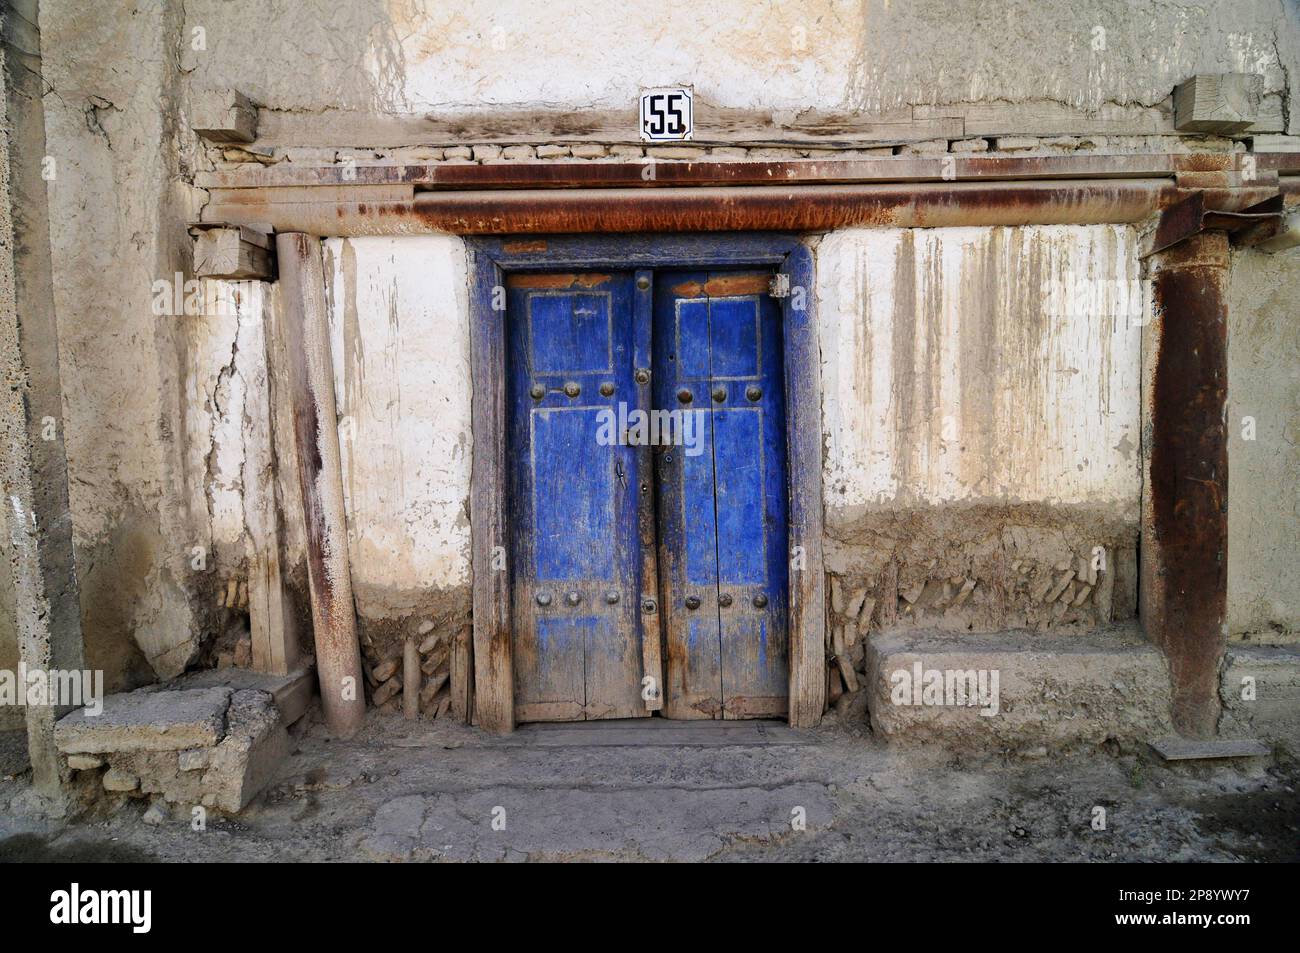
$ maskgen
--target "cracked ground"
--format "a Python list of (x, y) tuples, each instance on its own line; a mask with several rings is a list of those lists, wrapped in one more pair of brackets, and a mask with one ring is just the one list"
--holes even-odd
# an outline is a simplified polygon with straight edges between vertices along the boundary
[(1170, 765), (1147, 753), (1094, 749), (1048, 758), (959, 757), (946, 752), (888, 746), (866, 732), (829, 726), (808, 733), (771, 723), (621, 722), (526, 727), (504, 739), (445, 722), (411, 723), (373, 713), (361, 735), (347, 742), (334, 741), (310, 715), (293, 732), (294, 752), (269, 786), (237, 817), (208, 816), (206, 831), (192, 830), (190, 809), (180, 806), (144, 821), (147, 800), (121, 799), (101, 805), (77, 823), (56, 827), (22, 812), (23, 777), (0, 781), (0, 860), (313, 861), (525, 861), (534, 860), (771, 861), (1300, 861), (1300, 768), (1285, 750), (1254, 760)]

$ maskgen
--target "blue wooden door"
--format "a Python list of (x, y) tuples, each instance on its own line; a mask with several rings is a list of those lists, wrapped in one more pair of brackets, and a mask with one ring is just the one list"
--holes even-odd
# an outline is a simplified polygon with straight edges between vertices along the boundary
[(785, 715), (788, 705), (787, 617), (787, 483), (780, 309), (767, 293), (768, 274), (728, 272), (657, 272), (655, 278), (654, 308), (655, 410), (696, 415), (697, 426), (680, 428), (683, 439), (658, 448), (659, 513), (666, 672), (664, 714), (674, 718), (741, 718)]
[[(649, 280), (645, 280), (644, 332), (637, 336), (634, 273), (521, 274), (508, 277), (510, 512), (516, 713), (520, 721), (555, 721), (642, 716), (657, 706), (658, 691), (643, 689), (646, 656), (641, 636), (642, 574), (654, 566), (644, 564), (639, 511), (653, 502), (646, 455), (624, 438), (619, 412), (648, 402)], [(657, 660), (659, 632), (653, 627), (647, 636)], [(657, 624), (654, 600), (649, 600), (650, 620)]]

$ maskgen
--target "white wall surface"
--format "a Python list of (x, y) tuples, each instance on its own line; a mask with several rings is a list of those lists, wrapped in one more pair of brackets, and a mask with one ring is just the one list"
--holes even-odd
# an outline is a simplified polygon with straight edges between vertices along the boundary
[(329, 289), (342, 462), (353, 580), (364, 615), (367, 593), (382, 589), (404, 590), (439, 589), (465, 585), (469, 582), (470, 378), (466, 257), (461, 240), (437, 236), (332, 240), (326, 243), (326, 273)]
[(1125, 226), (1049, 226), (1045, 227), (847, 230), (827, 237), (818, 248), (818, 306), (822, 354), (826, 503), (828, 507), (984, 502), (1118, 503), (1135, 509), (1139, 500), (1140, 344), (1141, 296), (1133, 231)]

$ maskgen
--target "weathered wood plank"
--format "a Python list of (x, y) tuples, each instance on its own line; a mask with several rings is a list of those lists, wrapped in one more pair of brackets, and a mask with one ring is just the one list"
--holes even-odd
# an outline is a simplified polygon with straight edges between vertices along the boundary
[(360, 203), (208, 204), (204, 218), (330, 233), (336, 236), (449, 233), (471, 235), (797, 230), (814, 231), (854, 226), (933, 227), (989, 225), (1122, 223), (1144, 221), (1174, 192), (1173, 179), (1068, 180), (831, 185), (653, 188), (562, 188), (422, 191), (409, 203)]
[(316, 660), (323, 707), (330, 730), (341, 737), (351, 737), (361, 726), (366, 715), (359, 647), (356, 631), (341, 474), (337, 416), (320, 240), (299, 232), (276, 235), (283, 303), (284, 352), (288, 358), (295, 429), (295, 441), (306, 534)]
[(949, 154), (944, 156), (838, 157), (730, 160), (707, 158), (696, 161), (656, 163), (653, 178), (646, 178), (647, 159), (605, 162), (421, 163), (378, 162), (354, 166), (281, 164), (268, 167), (254, 165), (226, 171), (198, 173), (197, 184), (212, 191), (211, 202), (226, 206), (229, 191), (267, 189), (264, 204), (282, 204), (292, 187), (307, 198), (327, 196), (309, 189), (335, 187), (342, 189), (395, 185), (454, 189), (548, 187), (634, 187), (647, 190), (682, 185), (838, 184), (881, 182), (1110, 178), (1139, 178), (1164, 176), (1217, 161), (1224, 170), (1241, 168), (1240, 154), (1076, 153), (1032, 156), (968, 154)]
[[(643, 679), (651, 679), (649, 686), (643, 681), (642, 695), (647, 711), (657, 711), (663, 708), (664, 682), (662, 659), (662, 618), (657, 561), (656, 521), (653, 448), (647, 443), (639, 447), (636, 454), (637, 468), (635, 482), (638, 487), (638, 531), (641, 557), (639, 610)], [(653, 272), (647, 269), (636, 271), (633, 305), (634, 368), (649, 371), (652, 365)], [(651, 396), (652, 380), (649, 374), (636, 378), (637, 407), (648, 412), (653, 405)]]
[[(505, 110), (486, 115), (481, 112), (397, 117), (368, 115), (344, 110), (307, 114), (265, 110), (259, 115), (257, 146), (263, 148), (308, 147), (333, 148), (344, 142), (360, 147), (382, 147), (565, 142), (627, 143), (640, 141), (635, 109), (599, 111)], [(697, 98), (695, 102), (695, 140), (688, 145), (818, 146), (823, 147), (889, 144), (944, 137), (959, 138), (964, 134), (961, 120), (947, 117), (914, 118), (910, 106), (876, 116), (803, 112), (795, 122), (781, 122), (770, 111), (719, 108)]]
[(474, 436), (471, 473), (471, 508), (475, 709), (479, 726), (494, 732), (509, 732), (515, 728), (512, 639), (511, 634), (511, 566), (500, 567), (501, 555), (508, 551), (508, 529), (505, 522), (506, 476), (505, 330), (505, 290), (501, 271), (490, 257), (477, 251), (471, 253), (471, 354), (473, 387), (472, 422)]
[(299, 667), (298, 635), (293, 626), (291, 604), (281, 576), (281, 509), (276, 498), (275, 457), (273, 448), (270, 374), (273, 295), (266, 284), (251, 284), (252, 300), (239, 302), (241, 323), (252, 324), (254, 343), (245, 373), (245, 403), (242, 428), (245, 451), (244, 482), (244, 518), (249, 574), (249, 608), (253, 666), (256, 671), (284, 675)]
[(470, 628), (463, 627), (457, 631), (450, 648), (450, 709), (454, 718), (459, 721), (467, 724), (474, 720), (473, 636)]
[(795, 727), (814, 727), (819, 724), (825, 707), (826, 676), (821, 459), (820, 353), (816, 327), (813, 256), (807, 245), (799, 244), (791, 251), (780, 271), (789, 277), (790, 293), (783, 301), (785, 341), (784, 359), (790, 492), (789, 527), (790, 566), (789, 609), (790, 668), (789, 721)]

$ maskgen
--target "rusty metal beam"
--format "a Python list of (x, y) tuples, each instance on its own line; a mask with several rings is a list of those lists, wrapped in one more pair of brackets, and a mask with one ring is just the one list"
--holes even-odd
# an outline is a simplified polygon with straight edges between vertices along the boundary
[(1225, 414), (1228, 378), (1226, 293), (1231, 249), (1226, 232), (1205, 230), (1151, 257), (1154, 317), (1143, 333), (1143, 418), (1150, 421), (1149, 443), (1144, 456), (1145, 486), (1142, 502), (1140, 617), (1148, 637), (1162, 648), (1170, 666), (1175, 727), (1184, 735), (1203, 738), (1215, 735), (1219, 715), (1218, 676), (1226, 641), (1228, 459)]
[(466, 235), (775, 230), (816, 231), (852, 226), (930, 227), (968, 225), (1134, 223), (1146, 220), (1176, 195), (1172, 179), (1140, 179), (930, 183), (902, 185), (819, 185), (722, 188), (578, 189), (424, 192), (406, 201), (352, 202), (210, 202), (203, 220), (343, 237), (402, 234), (449, 233)]
[(295, 232), (284, 232), (275, 237), (282, 289), (284, 352), (287, 356), (294, 427), (294, 441), (304, 515), (316, 661), (323, 709), (331, 733), (344, 738), (352, 737), (364, 722), (365, 704), (351, 584), (330, 341), (325, 299), (325, 284), (321, 244), (318, 238)]
[[(1211, 204), (1218, 198), (1212, 190), (1195, 190), (1162, 210), (1155, 230), (1141, 256), (1145, 258), (1178, 244), (1203, 231), (1214, 230), (1232, 234), (1276, 223), (1282, 218), (1283, 198), (1274, 188), (1265, 190), (1274, 194), (1241, 209), (1216, 207)], [(1220, 200), (1219, 205), (1235, 206), (1259, 196), (1257, 190), (1243, 189), (1226, 201)]]

